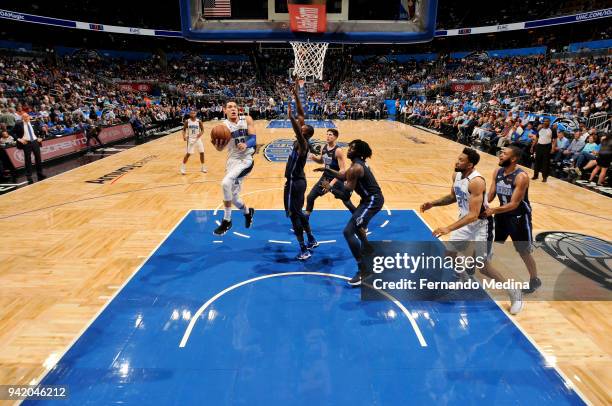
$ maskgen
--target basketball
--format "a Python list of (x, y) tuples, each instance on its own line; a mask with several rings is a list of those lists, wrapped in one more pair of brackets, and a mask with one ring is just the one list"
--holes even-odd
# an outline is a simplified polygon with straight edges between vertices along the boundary
[(211, 140), (214, 144), (218, 140), (220, 140), (224, 142), (222, 143), (227, 143), (231, 138), (231, 133), (229, 129), (226, 125), (222, 124), (215, 126), (211, 131)]

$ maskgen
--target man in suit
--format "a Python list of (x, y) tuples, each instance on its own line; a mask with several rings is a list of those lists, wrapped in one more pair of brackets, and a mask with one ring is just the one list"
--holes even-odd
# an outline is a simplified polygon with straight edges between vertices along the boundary
[(36, 135), (30, 121), (30, 116), (25, 112), (22, 116), (22, 122), (17, 124), (16, 125), (14, 131), (17, 142), (17, 147), (23, 150), (26, 171), (26, 175), (29, 184), (33, 184), (32, 173), (32, 169), (31, 154), (34, 153), (37, 176), (37, 179), (40, 181), (46, 178), (42, 170), (42, 163), (40, 147), (42, 144), (42, 139)]

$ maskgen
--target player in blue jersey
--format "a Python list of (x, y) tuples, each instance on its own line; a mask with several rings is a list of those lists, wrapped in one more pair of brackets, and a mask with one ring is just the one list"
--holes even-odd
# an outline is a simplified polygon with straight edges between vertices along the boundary
[[(309, 142), (314, 133), (314, 127), (304, 124), (304, 112), (298, 94), (298, 85), (296, 80), (296, 85), (293, 90), (298, 115), (296, 119), (292, 114), (291, 101), (288, 105), (288, 115), (292, 125), (296, 138), (287, 162), (285, 173), (286, 182), (284, 188), (284, 204), (286, 215), (290, 218), (294, 232), (300, 247), (300, 250), (296, 258), (300, 260), (305, 260), (311, 257), (311, 250), (319, 245), (311, 230), (308, 217), (303, 211), (304, 199), (307, 185), (304, 170), (310, 149)], [(306, 244), (304, 240), (304, 233), (306, 233), (308, 240)]]
[(529, 182), (529, 175), (518, 166), (522, 151), (517, 146), (510, 146), (502, 149), (499, 159), (500, 168), (493, 171), (493, 184), (488, 191), (488, 203), (492, 202), (497, 194), (500, 203), (500, 207), (488, 208), (486, 212), (487, 216), (494, 215), (495, 229), (495, 242), (504, 242), (509, 236), (527, 268), (530, 275), (529, 289), (524, 289), (523, 293), (532, 293), (541, 286), (541, 282), (537, 275), (537, 267), (532, 255), (532, 211), (528, 196)]
[[(325, 165), (325, 167), (342, 173), (346, 168), (346, 159), (342, 149), (338, 146), (337, 141), (339, 134), (338, 129), (327, 129), (327, 137), (326, 144), (321, 150), (320, 155), (311, 156), (313, 161)], [(321, 186), (324, 181), (329, 182), (332, 187), (338, 180), (324, 173), (313, 187), (307, 197), (306, 210), (306, 214), (310, 215), (314, 208), (315, 200), (319, 197), (324, 195), (328, 192)], [(351, 213), (355, 211), (355, 207), (350, 200), (343, 200), (344, 204)]]
[(353, 286), (359, 286), (367, 276), (365, 266), (362, 260), (362, 256), (372, 252), (372, 248), (367, 239), (367, 227), (371, 219), (383, 208), (384, 198), (381, 190), (366, 160), (370, 158), (372, 154), (371, 149), (367, 142), (360, 140), (350, 141), (347, 156), (353, 164), (344, 173), (328, 168), (318, 168), (314, 171), (322, 171), (328, 176), (342, 180), (333, 185), (328, 181), (323, 181), (322, 186), (326, 191), (330, 191), (335, 197), (344, 201), (349, 200), (353, 190), (361, 197), (361, 201), (354, 211), (343, 232), (345, 238), (358, 266), (358, 271), (348, 283)]

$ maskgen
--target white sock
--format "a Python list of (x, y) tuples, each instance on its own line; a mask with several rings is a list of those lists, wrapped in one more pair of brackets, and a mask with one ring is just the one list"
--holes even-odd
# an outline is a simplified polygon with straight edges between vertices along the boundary
[(223, 219), (229, 221), (231, 221), (231, 212), (232, 210), (230, 206), (229, 208), (225, 207), (224, 210), (224, 215)]

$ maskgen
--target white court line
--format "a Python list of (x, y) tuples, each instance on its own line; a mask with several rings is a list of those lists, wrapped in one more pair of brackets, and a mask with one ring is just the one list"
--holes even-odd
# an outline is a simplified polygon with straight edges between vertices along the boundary
[[(40, 383), (65, 355), (76, 342), (86, 331), (102, 313), (115, 298), (124, 288), (163, 244), (174, 232), (189, 214), (192, 210), (187, 210), (185, 214), (173, 227), (159, 243), (150, 253), (146, 258), (123, 283), (114, 293), (110, 298), (91, 319), (81, 331), (75, 336), (73, 340), (56, 359), (53, 365), (45, 366), (46, 370), (28, 384), (33, 385)], [(49, 356), (54, 354), (53, 351)]]
[(384, 228), (389, 222), (389, 220), (387, 220), (379, 227)]
[(322, 241), (318, 241), (320, 245), (321, 244), (336, 243), (336, 240), (326, 240)]
[[(523, 335), (536, 349), (542, 356), (542, 358), (547, 359), (545, 353), (542, 349), (528, 333), (517, 323), (513, 317), (509, 316), (507, 312), (503, 309), (499, 303), (491, 297), (485, 289), (485, 292), (498, 307), (500, 310), (514, 325)], [(557, 365), (556, 363), (547, 363), (546, 366), (552, 365), (555, 370), (562, 378), (565, 386), (575, 391), (582, 400), (588, 405), (593, 404), (588, 399)], [(413, 210), (414, 212), (421, 220), (425, 224), (429, 230), (433, 232), (433, 230), (417, 210)]]
[(244, 238), (252, 238), (248, 235), (247, 235), (240, 233), (237, 232), (233, 232), (233, 234)]
[(386, 211), (388, 216), (391, 216), (391, 211), (385, 203), (383, 206), (383, 209), (384, 207)]
[(270, 240), (268, 240), (269, 243), (286, 244), (291, 244), (291, 242), (289, 241)]
[(221, 240), (214, 240), (213, 243), (223, 243), (223, 241)]
[[(349, 281), (351, 278), (341, 275), (316, 272), (285, 272), (287, 273), (270, 274), (250, 279), (233, 285), (216, 294), (201, 306), (192, 317), (180, 343), (178, 348), (184, 348), (197, 321), (208, 307), (223, 295), (242, 286), (255, 282), (266, 279), (278, 277), (304, 275), (313, 276), (330, 277)], [(428, 346), (415, 320), (405, 306), (394, 297), (388, 293), (383, 291), (378, 291), (399, 307), (402, 312), (409, 321), (422, 348)]]

